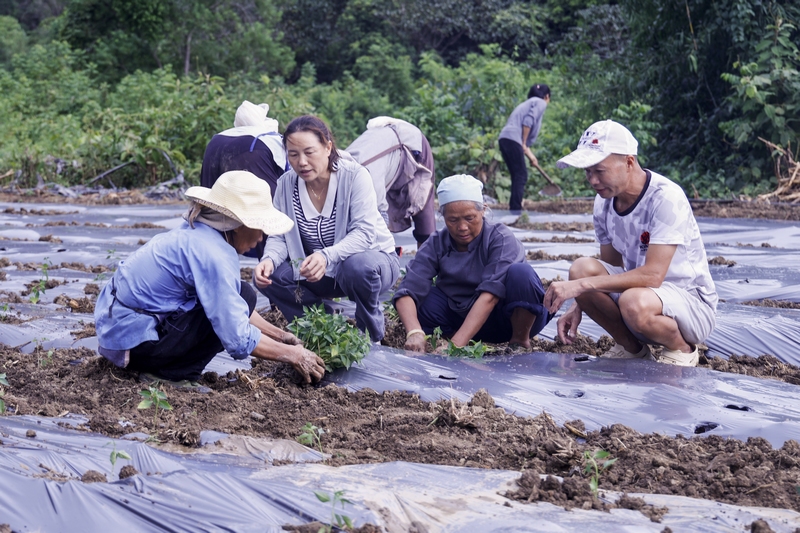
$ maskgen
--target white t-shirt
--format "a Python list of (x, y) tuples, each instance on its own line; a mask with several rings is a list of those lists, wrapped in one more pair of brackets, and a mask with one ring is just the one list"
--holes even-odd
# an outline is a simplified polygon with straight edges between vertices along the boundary
[(678, 245), (664, 280), (688, 291), (696, 290), (699, 297), (715, 310), (719, 299), (709, 271), (707, 258), (699, 229), (688, 200), (682, 188), (667, 178), (646, 169), (647, 177), (645, 187), (637, 201), (624, 212), (618, 213), (613, 206), (613, 199), (604, 199), (599, 196), (595, 199), (593, 216), (596, 235), (599, 242), (604, 245), (609, 244), (622, 255), (624, 269), (628, 271), (644, 265), (647, 251), (650, 244)]

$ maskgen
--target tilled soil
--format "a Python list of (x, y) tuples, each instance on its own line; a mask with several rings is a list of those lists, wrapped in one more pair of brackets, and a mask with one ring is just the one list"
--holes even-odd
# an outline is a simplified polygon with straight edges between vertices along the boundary
[[(9, 203), (46, 203), (96, 205), (171, 204), (178, 204), (184, 202), (172, 199), (155, 200), (147, 197), (138, 190), (105, 191), (79, 195), (77, 198), (69, 198), (47, 189), (33, 190), (6, 190), (0, 191), (0, 202)], [(800, 221), (800, 204), (772, 203), (761, 201), (733, 200), (690, 200), (695, 216), (723, 218), (752, 218)], [(592, 212), (593, 199), (563, 199), (559, 198), (548, 201), (539, 201), (523, 200), (523, 208), (531, 212), (561, 214), (586, 214)], [(30, 210), (30, 214), (64, 214), (53, 211), (49, 213), (44, 210)], [(497, 209), (508, 209), (508, 204), (498, 203), (491, 206)], [(9, 212), (14, 213), (13, 207)]]
[[(780, 220), (795, 221), (800, 220), (800, 204), (770, 203), (762, 201), (722, 200), (696, 200), (690, 199), (694, 214), (699, 217), (730, 218), (746, 218)], [(523, 208), (531, 212), (561, 214), (588, 214), (592, 212), (593, 200), (583, 199), (557, 199), (550, 201), (537, 201), (523, 200)], [(498, 209), (508, 209), (508, 204), (497, 204), (492, 207)]]
[(800, 303), (788, 301), (780, 300), (764, 299), (759, 300), (753, 300), (741, 302), (742, 305), (747, 305), (754, 306), (775, 308), (792, 309), (800, 309)]
[[(468, 404), (453, 400), (425, 403), (415, 395), (402, 392), (377, 393), (367, 388), (353, 393), (333, 385), (317, 387), (299, 386), (293, 370), (285, 364), (256, 361), (253, 370), (225, 375), (205, 374), (202, 382), (212, 390), (208, 394), (163, 386), (173, 410), (160, 413), (154, 426), (153, 410), (137, 410), (139, 392), (148, 387), (137, 381), (136, 374), (115, 367), (87, 349), (58, 349), (52, 355), (41, 353), (25, 354), (13, 349), (0, 347), (0, 369), (7, 374), (5, 401), (11, 412), (56, 417), (70, 413), (85, 414), (90, 420), (84, 429), (115, 437), (134, 431), (145, 431), (162, 441), (197, 447), (200, 430), (210, 430), (267, 438), (296, 438), (307, 421), (326, 430), (321, 443), (331, 466), (390, 461), (401, 461), (526, 471), (510, 498), (532, 501), (548, 500), (560, 505), (597, 508), (592, 495), (587, 493), (586, 452), (605, 450), (618, 461), (600, 476), (598, 488), (626, 492), (677, 494), (737, 504), (800, 510), (800, 496), (795, 488), (800, 477), (800, 446), (792, 440), (775, 450), (764, 438), (750, 438), (745, 442), (717, 437), (670, 437), (654, 434), (643, 435), (619, 424), (587, 433), (580, 419), (558, 426), (547, 413), (525, 418), (505, 413), (485, 391), (479, 391)], [(533, 486), (534, 474), (559, 475), (567, 480), (558, 488), (552, 480)], [(658, 516), (661, 510), (644, 509), (649, 515)]]

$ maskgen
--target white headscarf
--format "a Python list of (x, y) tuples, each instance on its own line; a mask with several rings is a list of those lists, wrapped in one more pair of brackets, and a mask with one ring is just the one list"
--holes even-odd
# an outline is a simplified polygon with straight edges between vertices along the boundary
[(273, 131), (277, 132), (279, 124), (277, 120), (267, 117), (269, 110), (269, 105), (265, 103), (256, 105), (246, 100), (239, 106), (236, 112), (234, 122), (234, 127), (252, 127), (257, 126), (261, 131), (268, 132)]

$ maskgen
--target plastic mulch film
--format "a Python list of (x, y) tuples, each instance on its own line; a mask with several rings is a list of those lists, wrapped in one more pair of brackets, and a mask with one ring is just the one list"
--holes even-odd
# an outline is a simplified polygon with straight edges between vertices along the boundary
[(454, 398), (467, 402), (480, 388), (485, 388), (499, 406), (520, 416), (535, 416), (545, 411), (560, 423), (580, 417), (590, 431), (619, 422), (640, 432), (673, 435), (713, 434), (746, 440), (750, 436), (761, 436), (778, 448), (788, 439), (800, 440), (800, 388), (784, 382), (719, 372), (703, 368), (687, 368), (640, 360), (618, 360), (565, 354), (539, 353), (487, 358), (481, 361), (432, 356), (410, 357), (396, 350), (377, 348), (349, 372), (336, 372), (325, 378), (354, 390), (369, 388), (379, 391), (401, 390), (418, 394), (426, 401)]
[[(577, 531), (587, 529), (600, 532), (661, 532), (666, 526), (678, 532), (733, 532), (758, 519), (767, 520), (774, 532), (791, 532), (800, 526), (800, 514), (786, 510), (737, 506), (677, 496), (636, 494), (650, 504), (670, 509), (657, 524), (637, 511), (614, 509), (609, 512), (577, 510), (568, 511), (548, 503), (527, 504), (506, 499), (502, 494), (515, 488), (518, 472), (427, 465), (399, 462), (334, 468), (308, 462), (271, 468), (270, 458), (202, 448), (199, 453), (176, 455), (139, 442), (117, 440), (55, 426), (64, 419), (17, 417), (0, 419), (4, 442), (0, 450), (0, 483), (11, 490), (0, 490), (0, 523), (8, 523), (14, 531), (79, 531), (87, 533), (115, 531), (170, 532), (199, 531), (280, 532), (281, 525), (330, 520), (331, 507), (318, 501), (313, 491), (340, 492), (353, 503), (336, 511), (349, 517), (359, 526), (370, 522), (390, 533), (413, 531), (426, 532)], [(319, 460), (317, 452), (283, 441), (272, 442), (273, 458)], [(119, 460), (114, 470), (118, 472), (124, 461), (141, 473), (122, 480), (111, 474), (109, 455), (112, 446), (131, 455), (131, 461)], [(89, 469), (105, 473), (110, 482), (83, 483), (79, 478)], [(614, 502), (620, 494), (600, 491), (603, 499)], [(36, 432), (35, 438), (25, 436), (30, 429)]]

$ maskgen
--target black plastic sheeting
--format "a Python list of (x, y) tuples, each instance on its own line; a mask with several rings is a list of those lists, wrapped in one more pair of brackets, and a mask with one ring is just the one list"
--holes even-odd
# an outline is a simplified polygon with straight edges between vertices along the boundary
[(745, 440), (751, 436), (761, 436), (779, 448), (788, 439), (800, 440), (800, 387), (775, 380), (761, 379), (697, 368), (678, 367), (646, 361), (623, 361), (565, 354), (540, 353), (498, 357), (480, 361), (428, 356), (410, 358), (400, 351), (377, 349), (348, 372), (337, 372), (326, 379), (354, 390), (368, 387), (377, 391), (402, 390), (418, 394), (427, 402), (451, 397), (467, 402), (479, 388), (485, 388), (493, 397), (497, 405), (520, 416), (535, 416), (546, 410), (559, 424), (580, 417), (591, 431), (617, 422), (641, 432), (674, 435), (712, 434)]
[[(424, 465), (400, 462), (333, 468), (318, 464), (296, 464), (277, 467), (268, 466), (273, 459), (320, 460), (314, 452), (287, 441), (262, 442), (271, 452), (241, 455), (216, 452), (207, 445), (200, 454), (176, 455), (139, 442), (116, 440), (59, 427), (81, 420), (17, 417), (0, 419), (3, 443), (0, 452), (0, 523), (8, 523), (15, 532), (105, 532), (109, 531), (174, 532), (204, 531), (279, 532), (282, 525), (330, 520), (330, 506), (319, 502), (312, 491), (318, 490), (330, 493), (342, 490), (352, 503), (337, 511), (350, 517), (357, 526), (369, 523), (380, 525), (390, 532), (425, 531), (429, 532), (576, 531), (588, 528), (600, 532), (660, 532), (667, 526), (676, 531), (701, 532), (741, 531), (744, 524), (766, 518), (775, 532), (790, 532), (800, 525), (800, 514), (785, 510), (742, 507), (675, 496), (636, 494), (651, 504), (670, 508), (658, 525), (639, 512), (619, 509), (610, 512), (567, 510), (548, 504), (510, 503), (500, 495), (513, 487), (519, 472)], [(113, 447), (130, 455), (132, 460), (118, 460), (115, 473), (125, 464), (132, 464), (141, 474), (122, 480), (110, 474), (109, 454)], [(88, 469), (105, 472), (114, 482), (82, 483), (78, 478)], [(602, 492), (603, 499), (615, 502), (619, 493)], [(25, 436), (31, 429), (37, 433), (33, 438)]]
[[(316, 463), (269, 467), (272, 460), (317, 461), (320, 455), (295, 443), (259, 441), (236, 436), (202, 447), (202, 453), (181, 456), (137, 441), (118, 440), (115, 445), (133, 456), (132, 464), (145, 475), (108, 483), (53, 480), (53, 471), (75, 479), (89, 469), (110, 473), (111, 439), (55, 427), (77, 420), (1, 417), (0, 484), (14, 489), (0, 491), (0, 523), (8, 522), (18, 531), (107, 531), (112, 525), (124, 531), (279, 531), (279, 524), (329, 519), (331, 509), (316, 500), (312, 489), (346, 490), (355, 504), (346, 511), (358, 523), (377, 523), (392, 531), (407, 531), (416, 520), (430, 531), (546, 531), (590, 529), (600, 531), (660, 531), (667, 525), (678, 531), (739, 531), (754, 518), (768, 518), (775, 531), (791, 531), (800, 526), (797, 513), (777, 510), (752, 510), (686, 498), (645, 495), (647, 502), (671, 507), (662, 524), (652, 524), (639, 513), (622, 510), (600, 514), (589, 511), (566, 512), (549, 504), (504, 506), (496, 493), (513, 481), (517, 473), (394, 463), (331, 469)], [(690, 435), (709, 434), (741, 438), (760, 435), (779, 447), (788, 439), (800, 440), (800, 394), (798, 387), (777, 381), (639, 361), (625, 362), (562, 354), (529, 354), (476, 361), (413, 355), (378, 347), (358, 367), (328, 376), (326, 380), (351, 389), (402, 390), (417, 393), (426, 401), (455, 398), (467, 401), (479, 388), (486, 388), (499, 406), (519, 415), (551, 414), (558, 422), (581, 418), (590, 430), (620, 422), (641, 432)], [(765, 298), (800, 302), (800, 224), (791, 222), (714, 219), (699, 219), (709, 258), (720, 256), (736, 264), (710, 267), (721, 298), (717, 327), (707, 342), (712, 355), (769, 353), (788, 363), (800, 365), (800, 310), (744, 306), (741, 302)], [(96, 206), (0, 204), (0, 256), (15, 262), (77, 262), (112, 266), (154, 235), (179, 224), (184, 206)], [(50, 277), (68, 282), (47, 291), (39, 304), (12, 304), (9, 312), (29, 320), (19, 325), (0, 323), (0, 341), (29, 354), (36, 347), (96, 346), (96, 337), (76, 341), (71, 333), (94, 321), (90, 315), (73, 313), (52, 301), (57, 294), (79, 299), (87, 282), (103, 284), (105, 276), (69, 269), (51, 270)], [(564, 254), (592, 255), (600, 251), (596, 243), (527, 242), (524, 246), (556, 256)], [(2, 269), (8, 278), (0, 283), (0, 291), (19, 292), (42, 272), (18, 270), (13, 264)], [(530, 262), (542, 277), (567, 279), (570, 262), (563, 260)], [(515, 231), (520, 236), (543, 240), (568, 235), (593, 239), (593, 232)], [(531, 222), (591, 222), (591, 215), (530, 215)], [(250, 365), (248, 361), (235, 362), (223, 352), (207, 368), (219, 372)], [(585, 317), (580, 331), (596, 339), (604, 332)], [(410, 230), (395, 238), (411, 254), (416, 245)], [(18, 214), (21, 207), (31, 210), (58, 210), (65, 214)], [(497, 210), (495, 220), (510, 222), (516, 218)], [(540, 335), (554, 337), (555, 320)], [(162, 227), (129, 227), (145, 221)], [(48, 234), (63, 242), (38, 241)], [(37, 431), (37, 438), (24, 437), (28, 428)], [(243, 258), (242, 266), (255, 266), (255, 260)], [(206, 432), (203, 437), (211, 443), (219, 438)], [(46, 225), (61, 220), (79, 225)], [(259, 306), (269, 303), (260, 295)]]

